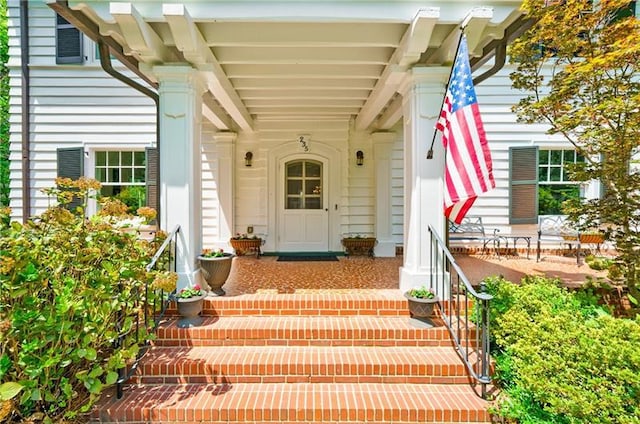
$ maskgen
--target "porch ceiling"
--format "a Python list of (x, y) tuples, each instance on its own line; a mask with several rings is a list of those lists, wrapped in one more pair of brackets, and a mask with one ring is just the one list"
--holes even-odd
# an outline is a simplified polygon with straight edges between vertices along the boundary
[(416, 1), (207, 1), (191, 1), (168, 4), (150, 1), (126, 3), (47, 0), (50, 6), (94, 40), (103, 38), (117, 58), (152, 84), (158, 82), (152, 68), (159, 64), (186, 63), (201, 71), (207, 85), (204, 116), (220, 129), (253, 131), (257, 121), (276, 120), (354, 120), (358, 129), (388, 129), (401, 118), (401, 101), (396, 92), (404, 74), (412, 67), (451, 64), (461, 23), (467, 22), (466, 32), (473, 63), (481, 64), (492, 55), (498, 40), (513, 33), (513, 27), (523, 25), (519, 1), (491, 0), (479, 7), (477, 1), (420, 2)]

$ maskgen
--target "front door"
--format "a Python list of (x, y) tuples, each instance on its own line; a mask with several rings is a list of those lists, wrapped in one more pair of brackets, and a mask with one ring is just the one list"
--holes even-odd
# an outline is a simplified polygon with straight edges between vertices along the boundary
[(279, 205), (278, 242), (278, 250), (284, 252), (293, 252), (298, 251), (311, 252), (328, 251), (328, 197), (325, 189), (327, 178), (327, 165), (323, 161), (304, 158), (291, 160), (283, 163), (281, 169)]

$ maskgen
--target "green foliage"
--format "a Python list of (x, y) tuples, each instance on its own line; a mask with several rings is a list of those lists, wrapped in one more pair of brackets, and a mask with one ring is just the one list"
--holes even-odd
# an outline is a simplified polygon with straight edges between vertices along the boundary
[(414, 298), (427, 299), (431, 299), (435, 298), (435, 294), (433, 290), (426, 287), (427, 286), (421, 286), (423, 287), (419, 287), (413, 288), (408, 291), (408, 295)]
[(571, 0), (552, 2), (541, 0), (525, 0), (522, 7), (536, 23), (511, 45), (509, 55), (517, 70), (511, 75), (514, 88), (523, 90), (525, 96), (516, 107), (520, 121), (529, 123), (544, 122), (550, 125), (549, 133), (561, 135), (576, 147), (578, 154), (586, 160), (570, 168), (571, 181), (584, 182), (598, 179), (604, 187), (602, 198), (590, 200), (571, 199), (563, 204), (563, 210), (580, 229), (607, 227), (607, 238), (615, 242), (620, 270), (633, 297), (640, 298), (639, 282), (640, 244), (640, 174), (636, 156), (640, 146), (640, 22), (628, 12), (629, 0)]
[(114, 197), (124, 203), (128, 208), (128, 213), (134, 213), (141, 207), (145, 206), (146, 202), (146, 186), (126, 186), (123, 190)]
[(7, 17), (7, 4), (6, 0), (0, 0), (0, 206), (9, 206), (9, 77), (7, 65), (8, 61), (8, 40)]
[[(15, 222), (1, 221), (0, 234), (0, 398), (12, 398), (15, 405), (14, 418), (42, 417), (51, 420), (77, 417), (78, 413), (86, 412), (102, 391), (117, 380), (117, 370), (135, 357), (146, 337), (144, 321), (137, 329), (135, 316), (144, 317), (140, 301), (145, 297), (144, 284), (153, 277), (145, 271), (155, 246), (132, 235), (117, 231), (108, 223), (85, 220), (82, 208), (76, 216), (61, 205), (52, 208), (23, 226)], [(69, 189), (86, 200), (95, 183), (86, 180), (75, 182), (58, 179), (58, 188), (47, 191), (59, 199), (71, 199), (64, 192)], [(136, 341), (136, 333), (142, 340)]]
[(585, 260), (589, 267), (595, 270), (607, 270), (610, 266), (614, 264), (614, 260), (604, 257), (599, 257), (592, 255), (588, 255)]
[(640, 350), (640, 320), (618, 319), (612, 317), (596, 304), (596, 298), (585, 293), (577, 296), (558, 286), (556, 281), (540, 277), (525, 278), (519, 287), (501, 279), (492, 280), (488, 287), (496, 299), (492, 313), (495, 342), (496, 378), (502, 389), (494, 406), (496, 414), (522, 423), (640, 423)]

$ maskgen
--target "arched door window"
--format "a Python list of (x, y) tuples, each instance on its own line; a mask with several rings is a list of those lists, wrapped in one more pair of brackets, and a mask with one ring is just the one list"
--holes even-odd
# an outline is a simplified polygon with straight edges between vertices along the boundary
[(285, 203), (285, 209), (323, 209), (322, 182), (322, 178), (323, 166), (321, 162), (310, 160), (298, 160), (286, 163), (285, 180), (285, 190), (286, 194)]

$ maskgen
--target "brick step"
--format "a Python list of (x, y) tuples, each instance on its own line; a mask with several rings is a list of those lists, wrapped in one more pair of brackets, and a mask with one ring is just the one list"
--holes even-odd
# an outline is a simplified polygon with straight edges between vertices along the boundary
[[(361, 290), (357, 291), (335, 290), (320, 291), (309, 290), (299, 293), (292, 294), (262, 293), (229, 297), (206, 297), (203, 309), (203, 315), (224, 317), (229, 316), (350, 316), (361, 315), (384, 316), (409, 316), (407, 301), (399, 290)], [(170, 314), (177, 314), (173, 303), (167, 312)]]
[(328, 347), (324, 346), (294, 347), (273, 346), (226, 347), (154, 348), (144, 358), (133, 382), (149, 384), (220, 383), (394, 383), (435, 384), (464, 384), (469, 382), (466, 369), (453, 349), (440, 347)]
[(210, 384), (182, 385), (138, 385), (128, 387), (123, 399), (112, 403), (113, 398), (104, 397), (99, 408), (93, 411), (92, 422), (147, 423), (193, 423), (197, 422), (224, 423), (234, 422), (251, 423), (285, 422), (292, 423), (353, 423), (357, 422), (378, 423), (417, 423), (421, 422), (454, 423), (489, 423), (488, 403), (478, 396), (469, 385), (405, 384), (326, 384), (316, 383), (272, 384), (268, 383), (254, 384), (237, 383), (216, 385)]
[[(339, 317), (317, 317), (271, 316), (261, 317), (247, 316), (245, 317), (205, 317), (202, 326), (189, 328), (179, 328), (174, 320), (165, 321), (158, 329), (156, 345), (163, 346), (221, 346), (225, 345), (270, 346), (427, 346), (452, 346), (450, 336), (443, 324), (434, 318), (436, 326), (432, 328), (422, 328), (414, 326), (409, 317), (385, 317), (363, 316)], [(476, 334), (469, 334), (470, 339)]]

